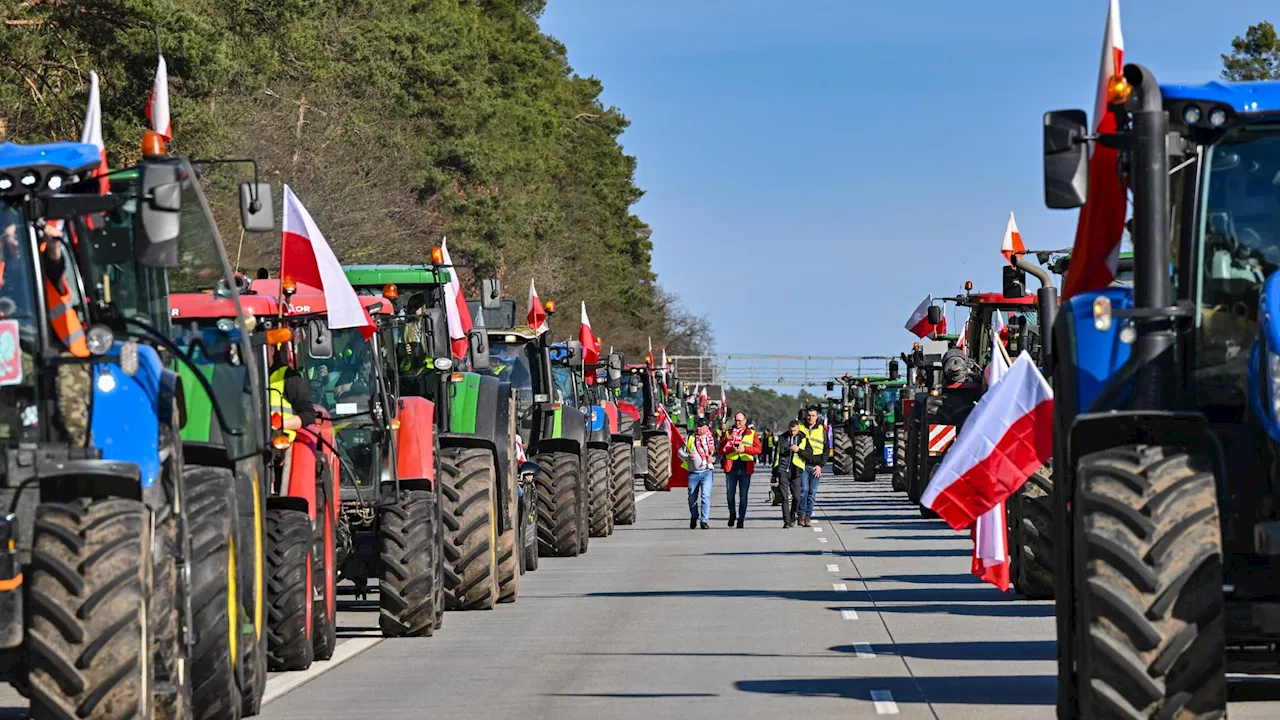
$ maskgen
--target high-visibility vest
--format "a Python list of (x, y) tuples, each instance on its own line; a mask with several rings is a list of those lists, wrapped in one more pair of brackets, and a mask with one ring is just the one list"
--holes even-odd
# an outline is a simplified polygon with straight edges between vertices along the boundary
[[(825, 450), (827, 441), (827, 427), (821, 423), (811, 428), (804, 425), (799, 426), (800, 440), (797, 445), (802, 448), (807, 445), (811, 453), (816, 456), (822, 455)], [(797, 452), (793, 457), (792, 464), (801, 469), (805, 469), (805, 462)]]
[[(44, 280), (46, 310), (51, 328), (60, 340), (73, 356), (83, 358), (90, 356), (82, 323), (72, 307), (69, 286), (64, 275), (56, 286), (46, 273)], [(45, 253), (46, 243), (40, 243), (40, 253)]]
[(271, 372), (269, 382), (270, 407), (272, 414), (279, 414), (281, 418), (282, 431), (292, 442), (296, 437), (296, 430), (283, 428), (284, 422), (295, 416), (292, 406), (285, 395), (285, 376), (287, 368), (279, 367)]
[[(696, 434), (692, 434), (686, 441), (684, 446), (686, 458), (681, 460), (681, 466), (686, 470), (690, 470), (690, 461), (696, 452), (695, 446)], [(709, 467), (713, 468), (715, 464), (714, 453), (713, 457), (708, 460)]]
[[(724, 457), (728, 460), (754, 461), (754, 456), (746, 452), (738, 453), (730, 452)], [(748, 429), (742, 435), (740, 442), (744, 447), (754, 445), (755, 443), (755, 431)]]

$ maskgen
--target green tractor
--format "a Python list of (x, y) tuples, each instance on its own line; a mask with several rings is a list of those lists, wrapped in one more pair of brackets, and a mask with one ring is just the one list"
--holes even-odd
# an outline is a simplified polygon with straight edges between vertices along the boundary
[(467, 357), (460, 361), (452, 356), (445, 306), (445, 287), (454, 268), (432, 265), (345, 265), (346, 277), (360, 295), (380, 295), (391, 302), (395, 316), (393, 339), (400, 397), (426, 397), (436, 405), (434, 434), (439, 465), (438, 486), (445, 537), (445, 601), (447, 610), (491, 609), (496, 602), (513, 602), (518, 598), (521, 574), (531, 565), (537, 566), (536, 549), (524, 541), (529, 518), (522, 518), (518, 500), (520, 476), (515, 444), (516, 400), (510, 383), (494, 375), (484, 330), (477, 328), (469, 335)]
[[(852, 475), (856, 481), (873, 482), (877, 473), (894, 465), (894, 452), (896, 404), (900, 390), (907, 383), (898, 377), (897, 361), (889, 361), (890, 377), (855, 377), (847, 374), (837, 380), (841, 388), (841, 398), (830, 401), (830, 406), (839, 410), (841, 414), (836, 417), (828, 416), (832, 427), (832, 463), (837, 475)], [(831, 388), (835, 383), (829, 382)]]

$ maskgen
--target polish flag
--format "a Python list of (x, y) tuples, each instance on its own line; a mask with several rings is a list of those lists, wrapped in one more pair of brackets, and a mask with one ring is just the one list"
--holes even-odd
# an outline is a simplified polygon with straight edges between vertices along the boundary
[(447, 247), (447, 238), (443, 238), (441, 245), (443, 265), (450, 269), (450, 279), (445, 288), (447, 321), (453, 356), (461, 360), (466, 358), (468, 347), (467, 333), (473, 328), (472, 318), (458, 279), (456, 270), (453, 266)]
[(541, 335), (549, 330), (546, 311), (538, 295), (533, 279), (531, 279), (529, 292), (527, 322), (528, 326), (535, 331), (535, 335)]
[(90, 88), (87, 108), (85, 114), (80, 142), (93, 145), (98, 148), (100, 156), (100, 166), (93, 174), (99, 178), (100, 192), (104, 194), (109, 192), (109, 181), (106, 176), (109, 171), (104, 141), (103, 140), (100, 102), (99, 81), (96, 72), (90, 71)]
[(964, 529), (1012, 495), (1032, 473), (1045, 464), (1052, 453), (1053, 391), (1028, 354), (1023, 352), (1000, 382), (983, 396), (968, 418), (955, 442), (932, 478), (921, 499), (922, 505), (935, 511), (955, 529)]
[(1015, 253), (1020, 254), (1025, 253), (1026, 249), (1021, 235), (1017, 228), (1013, 212), (1011, 212), (1008, 223), (1002, 242), (1002, 253), (1007, 261), (1011, 263)]
[(327, 321), (329, 329), (359, 328), (362, 336), (367, 340), (375, 333), (376, 327), (347, 278), (338, 260), (310, 214), (286, 183), (283, 188), (284, 202), (280, 278), (317, 287), (323, 291), (327, 308)]
[[(1080, 211), (1070, 265), (1062, 295), (1064, 301), (1079, 293), (1106, 287), (1114, 280), (1127, 209), (1126, 189), (1120, 178), (1118, 151), (1095, 142), (1092, 148), (1089, 170), (1089, 184), (1086, 204)], [(1122, 72), (1124, 47), (1120, 21), (1119, 0), (1110, 0), (1101, 60), (1093, 121), (1095, 134), (1115, 133), (1117, 127), (1115, 118), (1107, 109), (1107, 86), (1109, 78)]]
[[(1001, 501), (990, 510), (978, 517), (973, 526), (972, 535), (975, 544), (971, 570), (972, 574), (1006, 592), (1010, 585), (1010, 562), (1007, 544), (1007, 519), (1005, 502)], [(992, 358), (985, 371), (989, 393), (1010, 371), (1004, 353), (998, 343), (997, 335), (992, 334)]]
[(927, 295), (912, 313), (905, 325), (906, 329), (922, 339), (927, 336), (933, 331), (934, 326), (928, 322), (928, 309), (932, 303), (931, 295)]
[(169, 105), (167, 66), (164, 56), (160, 55), (153, 85), (146, 109), (146, 116), (153, 129), (167, 141), (171, 140), (172, 134)]
[(581, 321), (579, 337), (583, 352), (583, 362), (587, 365), (594, 365), (599, 363), (599, 352), (600, 346), (598, 341), (594, 336), (585, 306), (584, 300), (581, 305)]
[(932, 326), (933, 328), (929, 335), (930, 339), (937, 339), (938, 336), (947, 334), (947, 321), (945, 315), (944, 315), (936, 326)]
[(993, 335), (998, 336), (1002, 342), (1008, 343), (1008, 325), (1004, 318), (1003, 311), (995, 310), (992, 315), (992, 327)]
[(967, 319), (962, 327), (957, 343), (956, 347), (961, 350), (967, 350), (967, 337), (969, 325), (969, 321)]

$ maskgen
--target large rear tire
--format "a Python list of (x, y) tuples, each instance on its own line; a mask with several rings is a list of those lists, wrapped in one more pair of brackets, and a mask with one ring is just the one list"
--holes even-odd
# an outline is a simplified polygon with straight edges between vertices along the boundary
[(580, 517), (585, 510), (580, 504), (579, 486), (582, 482), (579, 455), (565, 452), (551, 452), (537, 455), (535, 461), (540, 468), (537, 474), (539, 555), (554, 557), (576, 557), (581, 551), (579, 534), (581, 526)]
[(587, 448), (587, 472), (590, 501), (590, 533), (592, 537), (607, 537), (613, 533), (613, 495), (611, 485), (613, 478), (609, 449), (601, 448)]
[(32, 560), (28, 570), (28, 629), (26, 637), (31, 698), (30, 717), (37, 720), (73, 718), (91, 719), (150, 717), (153, 697), (152, 628), (148, 612), (153, 592), (151, 514), (141, 502), (117, 498), (98, 500), (79, 498), (69, 503), (44, 503), (37, 507), (34, 528)]
[(233, 540), (234, 498), (234, 475), (227, 469), (192, 465), (184, 470), (183, 476), (191, 566), (191, 601), (194, 644), (191, 665), (193, 717), (197, 720), (221, 720), (240, 717), (242, 705), (241, 691), (236, 676), (240, 630), (239, 605), (236, 592), (236, 551)]
[(1134, 445), (1089, 454), (1078, 459), (1074, 508), (1075, 594), (1078, 617), (1077, 674), (1080, 713), (1088, 718), (1218, 718), (1226, 716), (1225, 645), (1225, 605), (1222, 590), (1222, 551), (1215, 479), (1210, 460), (1179, 448)]
[[(318, 661), (330, 660), (336, 646), (336, 610), (335, 583), (332, 574), (336, 572), (336, 566), (333, 509), (324, 493), (317, 493), (318, 510), (315, 521), (313, 544), (313, 592), (319, 596), (313, 604), (312, 634), (314, 659)], [(322, 476), (325, 489), (330, 488), (327, 470)]]
[(670, 437), (666, 435), (652, 435), (643, 439), (647, 455), (647, 463), (644, 484), (647, 491), (668, 491), (671, 473), (671, 460), (672, 450)]
[(506, 515), (509, 519), (509, 527), (498, 537), (498, 574), (499, 590), (498, 603), (511, 603), (516, 601), (519, 595), (522, 555), (523, 557), (523, 539), (520, 533), (521, 524), (518, 515), (519, 510), (518, 493), (518, 468), (513, 468), (507, 475), (506, 486), (507, 506)]
[(445, 534), (445, 605), (447, 610), (487, 610), (493, 607), (498, 597), (496, 525), (495, 521), (496, 473), (493, 452), (483, 448), (448, 447), (442, 449), (438, 477), (441, 484), (442, 512)]
[(632, 474), (632, 444), (624, 442), (615, 442), (610, 445), (610, 454), (612, 477), (614, 522), (618, 525), (630, 525), (636, 522), (635, 484)]
[(1016, 590), (1028, 599), (1041, 600), (1054, 599), (1053, 555), (1054, 551), (1052, 494), (1053, 488), (1052, 467), (1046, 466), (1030, 476), (1011, 500), (1009, 507), (1009, 545), (1012, 551), (1013, 584)]
[(267, 545), (266, 571), (267, 577), (267, 631), (268, 667), (272, 671), (306, 670), (314, 660), (314, 643), (310, 635), (312, 612), (312, 566), (313, 531), (308, 513), (298, 510), (268, 509), (265, 518)]
[(844, 427), (833, 427), (832, 432), (833, 439), (832, 448), (832, 467), (835, 474), (841, 476), (856, 474), (854, 448), (854, 443)]
[(860, 434), (853, 437), (852, 445), (853, 459), (853, 475), (855, 480), (861, 482), (870, 482), (875, 480), (877, 467), (876, 446), (874, 438), (870, 435)]
[(379, 521), (380, 577), (379, 587), (380, 627), (383, 637), (406, 637), (429, 636), (434, 633), (436, 616), (435, 602), (436, 596), (438, 540), (434, 525), (438, 514), (435, 492), (422, 490), (402, 492), (398, 503), (382, 508)]
[(905, 425), (897, 429), (894, 440), (894, 459), (891, 483), (892, 490), (899, 492), (906, 492), (906, 455), (907, 435)]

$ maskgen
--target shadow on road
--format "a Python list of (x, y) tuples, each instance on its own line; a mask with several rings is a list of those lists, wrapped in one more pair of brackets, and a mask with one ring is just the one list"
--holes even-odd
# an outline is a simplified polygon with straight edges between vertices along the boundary
[(898, 704), (927, 701), (940, 704), (1007, 705), (1052, 705), (1055, 699), (1056, 678), (1052, 676), (1028, 675), (1003, 676), (921, 677), (871, 677), (807, 678), (772, 680), (742, 680), (734, 684), (737, 689), (746, 692), (814, 697), (834, 697), (872, 701), (871, 691), (889, 690)]
[[(916, 605), (877, 605), (875, 610), (882, 613), (925, 614), (945, 614), (980, 617), (1054, 617), (1054, 606), (1052, 602), (1008, 602), (1003, 600), (999, 602), (991, 602), (968, 604), (942, 602)], [(838, 610), (846, 606), (833, 606), (831, 610)]]
[[(1017, 661), (1054, 660), (1056, 656), (1056, 642), (1051, 640), (1040, 641), (958, 642), (872, 644), (876, 655), (936, 660)], [(831, 647), (832, 651), (852, 654), (857, 652), (854, 645), (839, 645)]]

